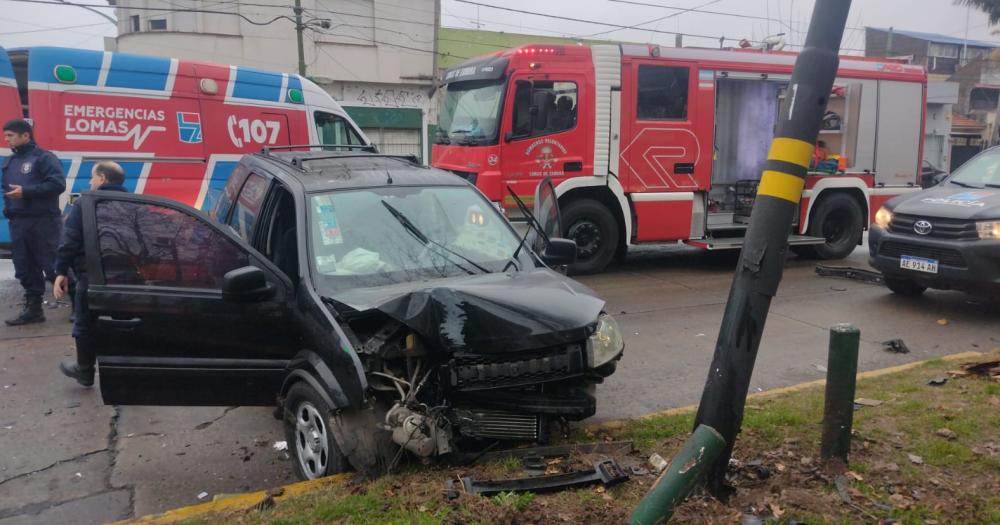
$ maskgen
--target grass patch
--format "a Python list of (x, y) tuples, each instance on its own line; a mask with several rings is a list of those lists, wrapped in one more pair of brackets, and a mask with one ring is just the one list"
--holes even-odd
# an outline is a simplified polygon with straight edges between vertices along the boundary
[[(901, 523), (1000, 523), (1000, 385), (977, 378), (951, 379), (943, 386), (928, 386), (927, 379), (944, 375), (956, 364), (937, 359), (920, 367), (858, 382), (857, 397), (882, 400), (884, 404), (854, 411), (854, 435), (849, 465), (851, 505), (844, 504), (833, 480), (843, 472), (818, 463), (823, 399), (823, 388), (750, 399), (733, 456), (744, 464), (758, 462), (770, 473), (761, 480), (746, 467), (735, 472), (736, 495), (726, 504), (698, 494), (678, 508), (674, 523), (731, 523), (750, 508), (773, 523), (872, 523), (889, 516)], [(523, 466), (518, 459), (507, 459), (459, 469), (411, 464), (397, 475), (329, 487), (279, 501), (267, 511), (248, 510), (208, 516), (192, 524), (228, 522), (255, 525), (291, 525), (316, 523), (383, 524), (480, 523), (484, 525), (515, 523), (621, 523), (625, 520), (655, 479), (641, 476), (609, 489), (589, 487), (548, 494), (503, 493), (489, 498), (464, 495), (450, 502), (442, 495), (446, 478), (472, 474), (477, 480), (523, 477)], [(694, 414), (679, 414), (632, 420), (605, 430), (575, 429), (570, 441), (634, 440), (638, 453), (617, 458), (620, 464), (642, 466), (653, 451), (669, 460), (693, 427)], [(559, 466), (567, 470), (581, 470), (594, 458), (572, 459)], [(952, 438), (937, 435), (937, 429), (948, 428), (955, 434)]]

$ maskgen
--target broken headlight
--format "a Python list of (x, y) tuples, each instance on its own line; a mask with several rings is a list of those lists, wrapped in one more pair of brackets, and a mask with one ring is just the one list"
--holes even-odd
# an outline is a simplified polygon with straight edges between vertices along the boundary
[(622, 351), (624, 347), (624, 341), (617, 321), (611, 316), (607, 314), (601, 314), (598, 319), (597, 326), (594, 334), (588, 339), (587, 348), (587, 360), (589, 368), (597, 368), (616, 358)]

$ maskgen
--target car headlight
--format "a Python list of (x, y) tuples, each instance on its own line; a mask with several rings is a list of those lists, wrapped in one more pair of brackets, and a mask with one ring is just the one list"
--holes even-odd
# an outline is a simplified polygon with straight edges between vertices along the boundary
[(588, 367), (597, 368), (611, 361), (621, 353), (624, 347), (624, 341), (617, 321), (611, 316), (607, 314), (601, 314), (598, 319), (597, 328), (594, 334), (588, 339), (587, 350)]
[(875, 224), (879, 227), (883, 229), (888, 229), (892, 219), (893, 213), (885, 207), (881, 207), (877, 212), (875, 216)]
[(978, 234), (980, 239), (1000, 239), (1000, 221), (978, 221), (976, 224)]

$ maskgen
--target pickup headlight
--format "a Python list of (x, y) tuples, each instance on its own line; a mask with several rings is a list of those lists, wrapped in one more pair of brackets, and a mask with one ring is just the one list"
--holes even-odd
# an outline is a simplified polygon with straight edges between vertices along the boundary
[(881, 207), (877, 212), (875, 216), (875, 223), (879, 228), (884, 229), (888, 229), (892, 219), (893, 213), (885, 207)]
[(980, 239), (1000, 239), (1000, 221), (978, 221), (976, 224), (978, 234)]
[(589, 368), (597, 368), (609, 362), (619, 355), (624, 347), (624, 341), (617, 321), (611, 316), (607, 314), (601, 314), (598, 319), (597, 328), (594, 334), (588, 339), (587, 348), (587, 359)]

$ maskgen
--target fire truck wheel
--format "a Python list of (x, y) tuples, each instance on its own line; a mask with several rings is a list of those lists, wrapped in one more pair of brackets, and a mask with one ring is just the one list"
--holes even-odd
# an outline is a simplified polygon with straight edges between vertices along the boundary
[[(841, 259), (848, 256), (858, 245), (863, 235), (863, 212), (857, 201), (849, 195), (842, 193), (836, 193), (822, 198), (812, 213), (808, 232), (810, 236), (825, 238), (827, 243), (803, 247), (806, 254), (822, 259)], [(800, 250), (795, 251), (802, 254)]]
[(566, 238), (576, 241), (578, 249), (577, 261), (569, 269), (571, 274), (588, 274), (602, 272), (614, 257), (619, 246), (619, 225), (609, 209), (600, 202), (589, 199), (572, 200), (561, 212)]

